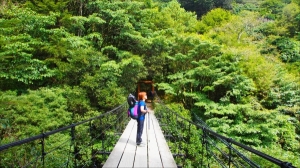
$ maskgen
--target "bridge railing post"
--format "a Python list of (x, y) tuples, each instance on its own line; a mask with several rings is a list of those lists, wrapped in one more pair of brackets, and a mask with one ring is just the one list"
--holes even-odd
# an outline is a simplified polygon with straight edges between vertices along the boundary
[[(104, 149), (105, 151), (104, 146), (104, 142), (105, 132), (101, 132), (102, 136), (101, 137), (101, 152), (105, 152)], [(102, 124), (102, 120), (100, 117), (100, 121), (99, 122), (101, 126)]]
[(204, 148), (206, 151), (206, 156), (208, 159), (208, 151), (207, 153), (208, 149), (207, 138), (207, 133), (204, 127), (202, 127), (202, 148), (201, 153), (202, 151), (201, 163), (201, 167), (204, 166)]
[(74, 161), (74, 165), (77, 166), (77, 160), (76, 162), (77, 158), (76, 160), (77, 152), (77, 151), (75, 139), (75, 126), (72, 126), (71, 129), (71, 147), (73, 144), (73, 149)]
[(204, 155), (204, 145), (205, 141), (204, 134), (204, 129), (202, 126), (202, 133), (201, 142), (202, 146), (201, 153), (201, 168), (203, 166), (203, 162), (204, 158), (203, 159)]
[[(91, 137), (93, 129), (92, 123), (92, 120), (90, 120), (89, 123), (89, 134)], [(93, 154), (92, 154), (91, 155), (91, 159), (90, 159), (93, 164), (95, 165), (95, 159), (93, 158), (95, 158)], [(94, 149), (92, 144), (91, 146), (91, 149), (92, 153), (93, 153)]]
[(45, 157), (46, 153), (45, 152), (45, 135), (46, 134), (42, 133), (42, 137), (41, 142), (40, 141), (42, 151), (42, 155), (41, 159), (43, 167), (45, 167)]
[(226, 139), (226, 140), (228, 143), (229, 154), (228, 159), (228, 164), (229, 168), (231, 167), (232, 157), (232, 142), (231, 144), (232, 139), (230, 138)]

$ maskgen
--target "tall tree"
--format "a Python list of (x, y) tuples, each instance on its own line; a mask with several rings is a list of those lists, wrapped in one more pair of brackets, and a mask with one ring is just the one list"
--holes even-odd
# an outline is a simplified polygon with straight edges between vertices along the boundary
[(295, 3), (291, 3), (287, 5), (283, 8), (283, 9), (281, 21), (281, 25), (287, 28), (288, 32), (287, 32), (290, 37), (295, 37), (293, 36), (297, 35), (300, 30), (300, 5), (298, 5)]
[(232, 5), (232, 0), (193, 0), (195, 1), (187, 0), (179, 0), (179, 2), (182, 6), (184, 8), (188, 11), (196, 12), (196, 13), (199, 19), (200, 18), (204, 15), (211, 10), (215, 8), (219, 8), (228, 9), (226, 10), (232, 9), (231, 3)]
[(35, 54), (39, 52), (40, 48), (44, 47), (43, 40), (50, 34), (45, 27), (55, 25), (55, 15), (51, 15), (47, 16), (40, 15), (28, 9), (12, 6), (7, 8), (3, 8), (2, 14), (2, 18), (0, 20), (0, 25), (1, 29), (0, 34), (1, 38), (0, 43), (0, 55), (1, 69), (0, 76), (1, 80), (12, 80), (18, 81), (22, 83), (29, 84), (34, 82), (32, 81), (40, 81), (51, 77), (55, 75), (54, 69), (49, 69), (46, 63), (42, 60), (45, 58), (37, 58)]
[(191, 11), (196, 12), (196, 13), (199, 19), (202, 15), (204, 15), (205, 14), (212, 9), (213, 9), (214, 5), (214, 0), (197, 0), (193, 1), (189, 0), (179, 0), (179, 1), (183, 8), (184, 8), (188, 11)]
[(39, 13), (45, 14), (49, 14), (50, 12), (54, 12), (63, 13), (66, 9), (67, 11), (67, 4), (68, 4), (70, 0), (54, 0), (28, 0), (30, 1), (26, 1), (26, 6), (30, 7), (33, 10)]
[(268, 0), (264, 1), (264, 2), (260, 4), (261, 14), (268, 18), (269, 19), (273, 19), (273, 20), (278, 18), (280, 17), (282, 12), (282, 8), (284, 5), (284, 3), (280, 0)]

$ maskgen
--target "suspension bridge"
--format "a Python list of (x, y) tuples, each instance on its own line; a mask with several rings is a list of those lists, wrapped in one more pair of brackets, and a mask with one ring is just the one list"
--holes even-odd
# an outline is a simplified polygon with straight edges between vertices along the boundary
[[(198, 158), (193, 161), (201, 167), (220, 167), (225, 168), (236, 167), (249, 168), (269, 167), (296, 168), (292, 164), (286, 161), (282, 161), (217, 133), (210, 129), (199, 117), (195, 116), (195, 121), (188, 120), (180, 116), (175, 112), (170, 109), (158, 98), (158, 102), (156, 102), (149, 115), (146, 116), (146, 123), (142, 137), (144, 145), (140, 146), (136, 146), (135, 142), (136, 132), (136, 121), (127, 117), (127, 102), (121, 105), (112, 110), (95, 117), (48, 132), (21, 140), (0, 146), (0, 167), (23, 167), (21, 168), (30, 167), (90, 167), (95, 168), (102, 167), (106, 168), (117, 167), (164, 167), (168, 168), (177, 167), (188, 167), (189, 164), (186, 158), (190, 157), (187, 149), (188, 142), (195, 137), (191, 136), (191, 132), (196, 130), (197, 134), (196, 140), (200, 140), (197, 149), (200, 157), (193, 157)], [(250, 158), (258, 158), (265, 161), (266, 165), (259, 165)], [(172, 123), (172, 127), (168, 126)]]
[(158, 122), (156, 118), (153, 114), (153, 111), (149, 109), (149, 104), (148, 109), (149, 112), (146, 116), (144, 131), (144, 133), (142, 137), (143, 141), (142, 145), (137, 146), (135, 141), (136, 137), (137, 123), (133, 118), (128, 124), (125, 130), (102, 168), (121, 167), (138, 167), (136, 168), (145, 167), (159, 168), (166, 167), (177, 167), (174, 159), (161, 130)]

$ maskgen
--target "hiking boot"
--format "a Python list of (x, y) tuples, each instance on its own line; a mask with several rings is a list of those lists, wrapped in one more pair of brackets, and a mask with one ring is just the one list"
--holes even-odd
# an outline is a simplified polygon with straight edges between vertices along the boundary
[(141, 147), (145, 147), (147, 145), (143, 143), (139, 143), (137, 146)]

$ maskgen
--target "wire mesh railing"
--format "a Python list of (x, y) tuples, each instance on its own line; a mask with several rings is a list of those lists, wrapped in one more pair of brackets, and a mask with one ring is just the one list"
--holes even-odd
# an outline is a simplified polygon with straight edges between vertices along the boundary
[(95, 117), (55, 130), (14, 142), (0, 146), (0, 167), (6, 168), (11, 167), (20, 167), (24, 168), (29, 167), (68, 167), (102, 167), (102, 165), (106, 160), (127, 124), (129, 120), (126, 112), (128, 107), (126, 102), (112, 110)]
[[(163, 102), (156, 94), (155, 114), (164, 133), (171, 151), (172, 152), (177, 164), (186, 167), (204, 167), (241, 168), (255, 168), (266, 167), (266, 165), (273, 165), (271, 167), (277, 166), (283, 168), (295, 168), (291, 163), (280, 160), (247, 146), (232, 139), (219, 134), (210, 129), (198, 116), (194, 115), (193, 120), (187, 119), (171, 109), (163, 103)], [(260, 165), (254, 161), (264, 160), (265, 165)]]

